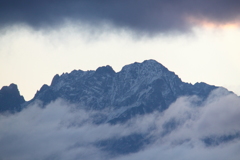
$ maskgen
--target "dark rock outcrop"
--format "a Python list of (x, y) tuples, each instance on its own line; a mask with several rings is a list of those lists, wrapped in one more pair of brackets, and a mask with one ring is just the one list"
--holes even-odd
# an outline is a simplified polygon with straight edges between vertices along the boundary
[(22, 109), (21, 106), (25, 101), (23, 97), (24, 96), (21, 96), (18, 89), (16, 84), (10, 84), (10, 86), (3, 86), (0, 91), (0, 112), (5, 112), (7, 111), (12, 113), (20, 111)]

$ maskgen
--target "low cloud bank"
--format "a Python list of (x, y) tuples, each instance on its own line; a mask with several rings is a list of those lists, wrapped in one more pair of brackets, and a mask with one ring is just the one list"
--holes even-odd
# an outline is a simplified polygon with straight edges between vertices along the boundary
[[(61, 160), (66, 159), (74, 160), (76, 159), (95, 160), (116, 159), (120, 160), (124, 159), (133, 160), (150, 159), (154, 160), (165, 159), (181, 159), (185, 160), (196, 159), (216, 159), (221, 160), (230, 159), (235, 160), (239, 159), (240, 139), (240, 99), (237, 95), (228, 93), (225, 89), (217, 89), (211, 93), (207, 100), (205, 100), (203, 104), (199, 105), (200, 100), (197, 96), (187, 97), (180, 97), (164, 112), (160, 113), (156, 112), (151, 114), (136, 117), (123, 124), (111, 125), (107, 123), (96, 123), (95, 120), (100, 115), (108, 116), (108, 112), (87, 111), (80, 109), (78, 105), (69, 104), (60, 99), (48, 105), (44, 108), (41, 108), (41, 104), (36, 102), (19, 113), (11, 115), (4, 114), (0, 115), (0, 159), (19, 160), (42, 159), (40, 160), (55, 159)], [(129, 154), (113, 156), (107, 151), (96, 145), (97, 142), (114, 138), (119, 139), (134, 134), (144, 134), (152, 140), (137, 152)]]

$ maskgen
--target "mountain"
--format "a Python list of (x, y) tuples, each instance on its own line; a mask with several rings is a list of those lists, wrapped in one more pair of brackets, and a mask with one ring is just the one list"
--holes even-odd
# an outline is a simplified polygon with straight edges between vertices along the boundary
[[(203, 99), (197, 103), (202, 103), (207, 98), (211, 91), (217, 88), (216, 86), (209, 85), (205, 83), (197, 83), (193, 85), (182, 81), (175, 73), (170, 71), (161, 64), (154, 60), (147, 60), (141, 63), (135, 63), (124, 66), (121, 71), (117, 72), (114, 71), (111, 66), (105, 66), (97, 68), (96, 71), (89, 71), (75, 70), (70, 73), (65, 73), (61, 75), (55, 75), (50, 86), (45, 84), (41, 88), (35, 95), (34, 97), (28, 104), (39, 100), (43, 102), (43, 107), (59, 98), (63, 99), (71, 103), (77, 104), (78, 107), (89, 111), (96, 111), (100, 114), (94, 115), (94, 123), (99, 124), (108, 123), (112, 125), (120, 123), (122, 124), (137, 116), (144, 115), (155, 112), (163, 112), (178, 98), (182, 96), (191, 96), (195, 95)], [(103, 140), (96, 142), (96, 146), (100, 147), (104, 150), (109, 152), (114, 155), (131, 153), (139, 151), (144, 146), (150, 143), (152, 140), (151, 136), (140, 133), (135, 133), (118, 139), (116, 138)], [(169, 133), (177, 127), (174, 121), (171, 121), (163, 126), (165, 134)], [(102, 114), (103, 111), (108, 114)]]
[(3, 86), (0, 91), (0, 113), (8, 111), (13, 113), (21, 110), (21, 103), (22, 105), (25, 101), (24, 98), (20, 94), (16, 84), (11, 84), (8, 86)]
[(45, 105), (58, 98), (62, 98), (72, 103), (76, 103), (88, 110), (103, 110), (103, 109), (111, 111), (110, 115), (100, 121), (107, 121), (113, 124), (120, 122), (124, 122), (137, 115), (142, 115), (147, 113), (151, 113), (155, 111), (163, 111), (167, 109), (171, 103), (173, 103), (179, 96), (196, 95), (204, 99), (205, 99), (212, 90), (218, 88), (204, 83), (197, 83), (193, 85), (191, 84), (182, 82), (180, 78), (175, 73), (170, 71), (161, 64), (154, 60), (147, 60), (141, 63), (134, 63), (123, 67), (121, 71), (116, 73), (110, 66), (99, 67), (96, 71), (89, 71), (75, 70), (70, 73), (65, 73), (60, 76), (59, 75), (55, 75), (50, 86), (44, 84), (31, 101), (32, 102), (36, 100), (42, 100)]
[[(230, 92), (228, 90), (213, 92), (222, 88), (207, 84), (202, 82), (193, 84), (183, 82), (175, 73), (170, 71), (161, 64), (154, 60), (147, 60), (141, 63), (135, 63), (124, 66), (121, 71), (115, 72), (111, 66), (103, 66), (91, 71), (74, 70), (70, 73), (57, 74), (53, 78), (50, 86), (45, 84), (37, 92), (32, 100), (25, 102), (23, 97), (20, 95), (16, 85), (12, 84), (4, 87), (0, 90), (0, 104), (1, 112), (9, 111), (14, 113), (26, 107), (25, 114), (33, 114), (33, 128), (41, 123), (48, 122), (50, 126), (52, 118), (60, 121), (58, 125), (57, 130), (53, 135), (57, 134), (62, 131), (68, 135), (66, 137), (69, 141), (72, 131), (78, 138), (66, 149), (76, 148), (80, 147), (86, 143), (88, 147), (94, 147), (113, 157), (130, 153), (137, 153), (157, 143), (156, 147), (162, 143), (169, 143), (169, 148), (183, 144), (192, 146), (199, 143), (203, 146), (210, 147), (214, 147), (224, 143), (228, 143), (240, 140), (240, 132), (236, 129), (240, 124), (228, 125), (238, 121), (239, 114), (234, 105), (238, 105), (239, 99), (231, 95), (227, 96)], [(70, 121), (68, 115), (66, 121), (67, 127), (64, 131), (65, 120), (61, 121), (62, 117), (58, 118), (54, 113), (62, 113), (56, 111), (60, 106), (57, 99), (62, 99), (77, 107), (77, 120)], [(99, 135), (104, 134), (103, 138), (90, 137), (99, 133), (92, 133), (92, 127), (100, 130)], [(91, 140), (89, 142), (83, 137), (83, 142), (80, 137), (85, 134), (85, 129)], [(41, 109), (32, 104), (41, 100)], [(117, 130), (116, 136), (109, 136), (111, 132), (115, 131), (119, 126), (121, 129)], [(37, 107), (29, 111), (27, 109), (33, 106)], [(225, 130), (225, 123), (230, 129)], [(106, 128), (113, 128), (105, 132)], [(40, 124), (40, 129), (45, 128)], [(121, 134), (122, 129), (127, 129)], [(34, 136), (39, 132), (33, 132)], [(231, 102), (233, 106), (228, 106)], [(84, 119), (85, 114), (88, 119)], [(26, 122), (24, 118), (24, 127)], [(140, 121), (143, 119), (147, 121)], [(34, 131), (38, 129), (31, 129)]]

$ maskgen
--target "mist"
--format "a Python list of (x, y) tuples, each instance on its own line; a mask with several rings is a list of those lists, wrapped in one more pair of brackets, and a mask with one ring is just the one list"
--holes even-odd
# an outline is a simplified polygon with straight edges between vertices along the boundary
[[(99, 111), (89, 110), (85, 110), (77, 104), (71, 104), (61, 99), (52, 102), (44, 107), (39, 100), (30, 105), (20, 112), (14, 114), (6, 113), (0, 114), (0, 159), (19, 160), (42, 159), (40, 160), (54, 159), (61, 160), (66, 159), (73, 160), (77, 159), (94, 160), (98, 160), (115, 159), (119, 160), (126, 159), (130, 160), (153, 159), (151, 160), (168, 159), (189, 160), (194, 158), (198, 160), (207, 159), (216, 159), (221, 160), (230, 159), (235, 160), (239, 159), (240, 137), (240, 98), (236, 95), (222, 88), (213, 91), (203, 103), (198, 103), (202, 100), (197, 96), (185, 97), (180, 97), (163, 112), (156, 112), (142, 116), (138, 116), (131, 119), (125, 123), (113, 125), (104, 122), (100, 123), (96, 123), (97, 118), (103, 116), (110, 116), (111, 112), (105, 110)], [(144, 145), (141, 149), (133, 153), (114, 155), (96, 144), (101, 141), (114, 138), (119, 139), (133, 134), (142, 134), (150, 137), (150, 141)]]

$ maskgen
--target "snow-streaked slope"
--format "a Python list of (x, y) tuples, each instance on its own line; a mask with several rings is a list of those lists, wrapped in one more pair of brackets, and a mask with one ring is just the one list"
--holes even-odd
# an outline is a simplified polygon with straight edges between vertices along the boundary
[(141, 115), (146, 113), (150, 113), (154, 111), (162, 111), (168, 108), (171, 103), (175, 101), (179, 97), (185, 95), (196, 95), (202, 98), (206, 98), (211, 91), (217, 87), (202, 83), (198, 83), (194, 85), (182, 82), (180, 78), (175, 73), (170, 71), (161, 64), (154, 60), (147, 60), (141, 63), (135, 63), (124, 66), (121, 71), (116, 73), (110, 66), (99, 67), (96, 71), (89, 71), (75, 70), (70, 73), (65, 73), (60, 76), (59, 75), (55, 75), (50, 86), (44, 85), (36, 94), (31, 102), (38, 99), (42, 101), (46, 104), (58, 98), (62, 98), (73, 103), (77, 103), (79, 106), (88, 110), (104, 110), (109, 112), (108, 116), (104, 119), (112, 123), (123, 122), (136, 115)]

